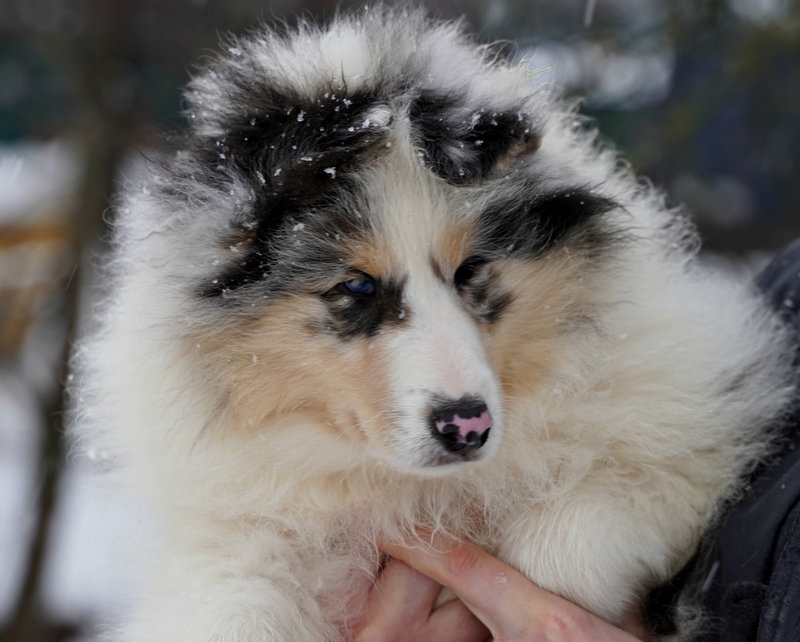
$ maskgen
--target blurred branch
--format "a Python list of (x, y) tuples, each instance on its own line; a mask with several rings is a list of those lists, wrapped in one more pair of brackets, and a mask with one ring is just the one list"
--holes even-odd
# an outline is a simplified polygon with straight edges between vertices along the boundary
[(119, 165), (120, 150), (113, 144), (114, 138), (98, 123), (93, 133), (85, 139), (86, 169), (79, 196), (72, 214), (72, 253), (76, 266), (66, 285), (62, 314), (65, 322), (65, 329), (59, 361), (56, 389), (42, 400), (41, 424), (45, 432), (39, 459), (41, 488), (36, 509), (36, 523), (30, 547), (23, 584), (9, 630), (1, 638), (16, 642), (31, 642), (55, 639), (52, 625), (41, 610), (39, 603), (41, 580), (58, 492), (65, 452), (63, 419), (65, 408), (65, 383), (68, 377), (69, 356), (79, 325), (79, 300), (85, 280), (84, 259), (98, 237), (103, 217), (113, 186), (114, 169)]
[[(128, 19), (130, 4), (127, 0), (109, 3), (104, 0), (92, 0), (86, 8), (88, 31), (84, 50), (73, 49), (71, 61), (60, 61), (76, 71), (70, 79), (80, 91), (80, 122), (76, 132), (84, 167), (80, 188), (67, 224), (74, 272), (65, 276), (65, 289), (61, 314), (65, 323), (55, 388), (44, 394), (41, 406), (41, 423), (44, 434), (39, 460), (40, 491), (35, 508), (35, 525), (25, 568), (23, 582), (11, 621), (0, 637), (11, 642), (48, 642), (63, 638), (64, 632), (49, 620), (40, 603), (42, 578), (53, 522), (64, 459), (65, 441), (63, 420), (65, 408), (65, 386), (68, 376), (70, 350), (77, 334), (80, 317), (79, 302), (86, 275), (87, 255), (102, 233), (104, 213), (108, 206), (120, 160), (131, 140), (126, 115), (109, 104), (107, 87), (111, 86), (130, 33)], [(44, 41), (45, 54), (63, 54), (63, 43), (56, 43), (51, 50)]]

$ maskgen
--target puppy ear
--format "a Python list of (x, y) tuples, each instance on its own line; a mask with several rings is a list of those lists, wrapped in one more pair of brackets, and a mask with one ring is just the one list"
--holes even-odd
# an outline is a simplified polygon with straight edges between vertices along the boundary
[(299, 97), (291, 86), (287, 86), (272, 72), (267, 62), (279, 59), (281, 51), (279, 35), (272, 31), (265, 30), (256, 38), (226, 36), (219, 52), (205, 58), (196, 70), (184, 93), (185, 108), (184, 112), (193, 134), (203, 137), (220, 137), (226, 134), (231, 123), (246, 122), (257, 115), (265, 115), (279, 110)]
[(508, 109), (501, 111), (484, 108), (469, 109), (466, 97), (439, 95), (432, 93), (424, 93), (411, 102), (409, 116), (419, 144), (432, 171), (452, 185), (467, 185), (480, 181), (504, 170), (520, 155), (534, 152), (539, 147), (540, 138), (524, 111)]

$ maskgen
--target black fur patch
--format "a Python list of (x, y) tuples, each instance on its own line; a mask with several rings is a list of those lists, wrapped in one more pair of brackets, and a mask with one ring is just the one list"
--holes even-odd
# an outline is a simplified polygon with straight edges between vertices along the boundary
[(487, 324), (495, 323), (513, 299), (510, 293), (498, 290), (491, 266), (486, 258), (479, 256), (469, 256), (454, 273), (453, 282), (467, 309), (477, 320)]
[(617, 207), (614, 201), (582, 188), (571, 188), (533, 196), (529, 202), (500, 202), (486, 210), (481, 216), (479, 224), (481, 245), (491, 252), (496, 252), (503, 256), (520, 256), (531, 259), (551, 249), (576, 232), (587, 229), (590, 223), (605, 213)]
[[(200, 289), (205, 297), (224, 296), (244, 286), (264, 280), (272, 271), (275, 260), (274, 241), (280, 229), (319, 214), (341, 194), (355, 191), (352, 176), (364, 163), (372, 161), (386, 150), (387, 123), (371, 122), (369, 114), (383, 106), (372, 93), (364, 92), (340, 96), (331, 90), (310, 103), (282, 95), (274, 95), (264, 90), (263, 104), (253, 105), (245, 119), (233, 124), (225, 135), (215, 140), (203, 139), (194, 142), (194, 154), (207, 173), (219, 179), (209, 183), (229, 190), (235, 179), (248, 185), (253, 197), (248, 211), (225, 244), (229, 247), (231, 238), (238, 244), (241, 260), (228, 264), (212, 283)], [(328, 221), (328, 227), (339, 231), (351, 225), (340, 221)], [(319, 249), (311, 248), (310, 255), (319, 255)]]
[(409, 313), (403, 303), (404, 280), (376, 280), (374, 294), (359, 296), (352, 293), (342, 284), (323, 294), (322, 298), (327, 305), (330, 317), (324, 327), (325, 331), (331, 332), (343, 339), (359, 337), (372, 337), (385, 327), (401, 324), (409, 318)]
[[(311, 102), (281, 95), (264, 95), (262, 104), (255, 104), (243, 120), (232, 125), (216, 150), (211, 150), (211, 162), (220, 166), (220, 150), (225, 156), (222, 163), (232, 165), (238, 175), (248, 177), (258, 193), (265, 195), (268, 202), (275, 200), (288, 206), (301, 207), (317, 202), (334, 185), (337, 178), (353, 171), (370, 153), (377, 153), (378, 143), (385, 140), (386, 128), (368, 119), (368, 111), (383, 106), (374, 94), (365, 91), (339, 96), (331, 89)], [(267, 220), (272, 214), (262, 210), (259, 215)]]
[(432, 171), (449, 183), (458, 186), (471, 184), (487, 178), (502, 157), (509, 153), (514, 146), (525, 145), (531, 148), (538, 146), (538, 136), (532, 130), (526, 115), (518, 111), (494, 111), (490, 109), (471, 110), (466, 108), (466, 99), (434, 93), (423, 93), (410, 104), (409, 117), (416, 132), (417, 142), (424, 151), (426, 160)]
[(453, 282), (457, 289), (461, 290), (464, 287), (471, 281), (477, 271), (488, 262), (484, 257), (474, 255), (467, 257), (456, 270), (453, 277)]
[[(227, 247), (236, 248), (236, 261), (227, 263), (211, 284), (207, 284), (200, 292), (205, 297), (221, 297), (231, 300), (238, 289), (260, 282), (272, 294), (311, 289), (320, 276), (328, 277), (331, 273), (341, 269), (346, 256), (346, 243), (361, 238), (364, 233), (357, 221), (348, 216), (349, 212), (320, 206), (295, 209), (288, 206), (280, 212), (280, 221), (264, 227), (261, 221), (243, 225), (226, 242)], [(337, 187), (344, 190), (345, 180)], [(334, 199), (332, 194), (326, 194), (328, 198)]]

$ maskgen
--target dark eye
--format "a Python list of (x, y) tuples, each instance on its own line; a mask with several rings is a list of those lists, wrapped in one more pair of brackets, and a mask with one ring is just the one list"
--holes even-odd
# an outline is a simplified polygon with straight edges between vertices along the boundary
[(357, 297), (366, 297), (374, 294), (376, 287), (374, 279), (368, 275), (363, 275), (356, 278), (343, 282), (342, 285), (348, 293)]
[(456, 270), (453, 277), (453, 281), (456, 287), (459, 288), (467, 284), (473, 277), (478, 269), (487, 263), (488, 263), (488, 260), (480, 256), (475, 255), (467, 258)]

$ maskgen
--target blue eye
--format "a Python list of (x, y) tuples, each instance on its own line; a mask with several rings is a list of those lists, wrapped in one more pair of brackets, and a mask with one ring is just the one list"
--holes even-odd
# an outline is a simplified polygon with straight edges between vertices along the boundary
[(366, 275), (346, 281), (341, 285), (351, 294), (357, 296), (369, 296), (374, 294), (376, 286), (374, 279)]

